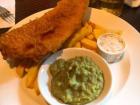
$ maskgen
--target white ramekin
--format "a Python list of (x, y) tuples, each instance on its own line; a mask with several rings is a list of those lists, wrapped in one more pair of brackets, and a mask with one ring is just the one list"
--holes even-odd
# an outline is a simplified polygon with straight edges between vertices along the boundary
[[(102, 35), (98, 38), (97, 42), (98, 50), (98, 51), (101, 56), (109, 63), (114, 63), (120, 61), (123, 57), (126, 49), (126, 45), (122, 37), (119, 35), (112, 33), (107, 33)], [(117, 37), (118, 39), (122, 41), (123, 47), (124, 45), (123, 49), (117, 52), (113, 53), (106, 51), (103, 47), (102, 48), (100, 44), (101, 40), (99, 40), (103, 37), (107, 36), (108, 35), (109, 35), (113, 37)], [(102, 41), (104, 41), (103, 39)]]

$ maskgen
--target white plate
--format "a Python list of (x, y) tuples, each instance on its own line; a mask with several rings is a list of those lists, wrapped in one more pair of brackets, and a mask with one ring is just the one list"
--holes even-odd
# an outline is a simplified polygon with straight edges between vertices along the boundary
[[(140, 77), (140, 66), (139, 61), (140, 63), (140, 58), (139, 53), (140, 55), (140, 49), (138, 48), (140, 44), (140, 34), (129, 24), (123, 20), (107, 12), (95, 9), (92, 9), (92, 13), (90, 19), (93, 22), (99, 25), (107, 28), (123, 30), (124, 31), (124, 35), (123, 35), (125, 42), (126, 40), (127, 48), (127, 53), (126, 53), (124, 58), (121, 62), (110, 65), (113, 75), (113, 83), (114, 90), (106, 102), (107, 104), (108, 105), (140, 105), (140, 99), (139, 101), (140, 93), (140, 83), (139, 85)], [(26, 88), (25, 88), (24, 84), (24, 80), (19, 80), (13, 68), (12, 70), (7, 63), (3, 60), (1, 54), (0, 56), (0, 105), (46, 105), (44, 101), (41, 96), (36, 96), (34, 92), (33, 91)], [(39, 12), (28, 17), (24, 19), (13, 27), (14, 28), (18, 27), (30, 21), (31, 20), (41, 16), (46, 12), (49, 10), (45, 10), (40, 12)], [(113, 97), (111, 97), (115, 95), (117, 96)], [(115, 94), (118, 93), (117, 95)]]

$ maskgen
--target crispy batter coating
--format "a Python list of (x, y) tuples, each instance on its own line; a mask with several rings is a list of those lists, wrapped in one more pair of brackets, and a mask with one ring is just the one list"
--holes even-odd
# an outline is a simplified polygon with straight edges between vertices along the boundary
[(59, 49), (62, 45), (75, 31), (79, 29), (87, 7), (88, 7), (89, 0), (61, 0), (54, 9), (46, 13), (41, 17), (30, 22), (18, 28), (4, 34), (0, 37), (0, 50), (5, 59), (22, 60), (29, 60), (37, 62), (44, 58), (46, 55)]

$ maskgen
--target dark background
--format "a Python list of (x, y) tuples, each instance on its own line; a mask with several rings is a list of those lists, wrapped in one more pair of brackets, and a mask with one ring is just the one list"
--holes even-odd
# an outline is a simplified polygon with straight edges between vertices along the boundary
[[(45, 9), (50, 8), (55, 6), (57, 2), (57, 0), (16, 0), (16, 23), (23, 19), (24, 18), (32, 14)], [(140, 7), (136, 8), (132, 8), (125, 5), (124, 4), (123, 12), (122, 10), (122, 15), (120, 17), (128, 22), (140, 32)], [(9, 29), (0, 29), (0, 33), (3, 33), (7, 31)]]

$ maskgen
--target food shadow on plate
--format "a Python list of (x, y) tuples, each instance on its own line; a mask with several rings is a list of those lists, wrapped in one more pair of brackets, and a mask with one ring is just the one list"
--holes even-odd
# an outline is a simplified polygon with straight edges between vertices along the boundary
[(113, 89), (115, 89), (113, 93), (115, 95), (117, 95), (119, 91), (120, 92), (123, 88), (123, 86), (124, 88), (126, 84), (129, 77), (131, 70), (130, 72), (131, 64), (129, 54), (127, 51), (126, 52), (122, 60), (119, 62), (112, 64), (110, 64), (111, 70), (112, 68), (113, 80), (114, 81), (113, 84), (114, 82)]
[(92, 12), (92, 8), (88, 7), (90, 8), (87, 8), (85, 15), (83, 19), (82, 24), (84, 24), (88, 21), (90, 20), (91, 12)]
[(63, 50), (61, 50), (59, 51), (54, 54), (52, 54), (54, 55), (49, 57), (49, 55), (46, 60), (47, 61), (43, 60), (46, 61), (42, 64), (44, 65), (50, 65), (51, 64), (59, 58), (59, 56), (61, 56), (63, 52)]
[(29, 68), (34, 65), (36, 65), (36, 63), (32, 61), (27, 59), (25, 60), (19, 60), (21, 59), (15, 60), (14, 59), (10, 60), (12, 59), (8, 59), (6, 60), (10, 67), (10, 68), (14, 68), (20, 65), (22, 65), (24, 67)]

